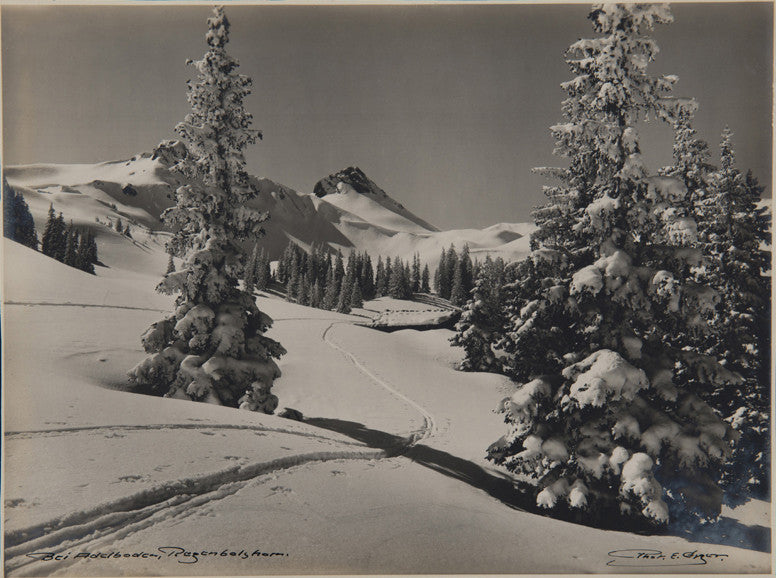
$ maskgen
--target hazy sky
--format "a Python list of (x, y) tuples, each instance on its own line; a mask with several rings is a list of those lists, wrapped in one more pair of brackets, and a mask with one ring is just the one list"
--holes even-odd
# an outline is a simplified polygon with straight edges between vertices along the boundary
[[(232, 23), (230, 53), (241, 61), (241, 71), (254, 79), (254, 92), (245, 103), (265, 137), (247, 152), (250, 172), (276, 180), (302, 192), (310, 192), (317, 180), (348, 165), (359, 165), (377, 184), (419, 216), (442, 228), (481, 227), (504, 221), (530, 221), (530, 208), (541, 203), (543, 178), (530, 172), (531, 167), (558, 164), (548, 126), (561, 120), (559, 83), (571, 78), (562, 53), (576, 38), (593, 36), (585, 5), (574, 5), (228, 6), (227, 15)], [(174, 136), (172, 129), (186, 114), (185, 81), (194, 75), (184, 60), (202, 56), (209, 6), (175, 6), (160, 4), (143, 6), (2, 6), (3, 151), (5, 164), (45, 162), (92, 162), (128, 158)], [(655, 32), (661, 51), (651, 70), (680, 76), (675, 95), (696, 97), (701, 105), (695, 124), (717, 156), (719, 134), (726, 123), (734, 130), (739, 168), (752, 168), (762, 183), (771, 183), (772, 4), (671, 4), (676, 22)], [(651, 170), (669, 162), (671, 134), (668, 126), (655, 124), (642, 131), (642, 142)]]

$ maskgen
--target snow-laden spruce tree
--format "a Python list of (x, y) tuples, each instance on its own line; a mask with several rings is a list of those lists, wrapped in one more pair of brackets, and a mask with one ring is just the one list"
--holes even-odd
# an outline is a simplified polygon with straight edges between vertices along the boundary
[(161, 292), (178, 295), (174, 314), (152, 325), (142, 338), (144, 348), (150, 355), (130, 372), (130, 378), (144, 390), (166, 396), (185, 398), (270, 413), (277, 407), (277, 399), (270, 390), (280, 371), (273, 359), (286, 353), (281, 345), (263, 334), (273, 323), (267, 315), (259, 311), (252, 296), (238, 288), (238, 281), (243, 271), (243, 254), (237, 242), (261, 234), (261, 223), (268, 216), (247, 208), (246, 201), (255, 196), (248, 183), (243, 150), (261, 135), (251, 128), (252, 117), (244, 108), (243, 101), (250, 91), (251, 79), (237, 73), (238, 62), (226, 52), (230, 24), (219, 6), (208, 21), (207, 43), (209, 48), (201, 60), (191, 62), (197, 71), (197, 81), (188, 83), (188, 101), (193, 109), (175, 129), (187, 144), (188, 154), (172, 167), (190, 177), (190, 183), (176, 190), (176, 205), (165, 211), (161, 217), (174, 232), (167, 250), (184, 260), (179, 270), (166, 275), (157, 288)]
[(688, 189), (688, 202), (693, 213), (697, 215), (707, 196), (708, 183), (710, 173), (716, 168), (709, 163), (710, 155), (708, 143), (698, 137), (697, 132), (693, 126), (693, 121), (699, 105), (695, 99), (681, 98), (666, 100), (666, 106), (674, 134), (672, 154), (673, 164), (660, 170), (661, 175), (674, 177), (680, 179)]
[[(769, 241), (770, 217), (766, 207), (759, 206), (763, 190), (749, 173), (746, 177), (736, 168), (731, 131), (726, 128), (722, 136), (719, 169), (709, 164), (709, 145), (698, 137), (692, 125), (697, 106), (694, 100), (676, 99), (671, 115), (674, 132), (673, 164), (660, 172), (681, 179), (688, 187), (688, 203), (696, 216), (698, 232), (695, 248), (697, 255), (690, 272), (698, 282), (713, 286), (720, 296), (715, 315), (709, 318), (715, 332), (700, 336), (698, 346), (714, 353), (728, 369), (736, 373), (742, 381), (734, 385), (704, 383), (689, 374), (690, 385), (697, 388), (701, 396), (741, 434), (734, 446), (732, 457), (725, 466), (723, 482), (726, 502), (734, 506), (752, 497), (764, 497), (767, 493), (770, 476), (770, 387), (770, 298), (769, 255), (761, 246)], [(680, 367), (677, 378), (685, 377)]]
[(464, 357), (459, 366), (459, 370), (468, 371), (501, 372), (502, 366), (493, 349), (493, 344), (499, 342), (504, 330), (504, 306), (502, 300), (502, 289), (507, 278), (504, 261), (499, 256), (495, 261), (488, 255), (475, 280), (470, 299), (464, 304), (460, 319), (456, 325), (456, 333), (451, 339), (451, 344), (464, 348)]
[(649, 76), (646, 68), (659, 49), (649, 34), (655, 25), (673, 21), (667, 5), (628, 4), (595, 6), (589, 17), (598, 36), (573, 43), (566, 58), (575, 78), (561, 85), (569, 96), (563, 103), (564, 122), (552, 127), (557, 154), (568, 160), (568, 167), (549, 171), (561, 184), (547, 188), (548, 204), (535, 213), (538, 231), (532, 238), (533, 253), (519, 267), (511, 304), (512, 322), (502, 346), (508, 357), (507, 372), (524, 383), (501, 405), (510, 431), (488, 449), (489, 459), (535, 479), (536, 502), (542, 507), (580, 510), (586, 520), (600, 523), (618, 514), (647, 523), (664, 524), (674, 517), (715, 518), (721, 510), (720, 468), (730, 453), (731, 429), (694, 390), (675, 382), (675, 368), (680, 365), (706, 382), (733, 383), (736, 376), (695, 346), (694, 336), (711, 331), (708, 321), (719, 299), (718, 293), (687, 276), (697, 226), (687, 207), (687, 185), (673, 177), (648, 177), (641, 156), (636, 126), (648, 115), (667, 118), (664, 97), (677, 78)]
[(727, 128), (723, 131), (720, 149), (720, 168), (709, 175), (709, 191), (700, 208), (703, 218), (703, 238), (709, 258), (704, 272), (721, 296), (714, 322), (718, 330), (716, 341), (708, 346), (725, 364), (726, 368), (735, 372), (742, 378), (736, 387), (716, 387), (706, 394), (710, 404), (731, 423), (742, 436), (735, 445), (733, 458), (725, 469), (725, 483), (729, 503), (737, 504), (752, 496), (763, 497), (768, 493), (770, 477), (770, 408), (771, 404), (770, 377), (771, 343), (770, 327), (771, 311), (770, 255), (764, 246), (770, 242), (770, 214), (766, 206), (761, 206), (763, 188), (751, 174), (744, 175), (736, 168), (732, 132)]

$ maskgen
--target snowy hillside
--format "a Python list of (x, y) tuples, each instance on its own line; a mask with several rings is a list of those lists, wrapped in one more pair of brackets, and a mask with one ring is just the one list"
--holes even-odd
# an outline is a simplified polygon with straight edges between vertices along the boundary
[[(173, 145), (164, 143), (152, 154), (138, 155), (129, 160), (89, 165), (30, 165), (5, 168), (5, 173), (10, 185), (23, 194), (35, 219), (38, 230), (42, 230), (49, 204), (53, 203), (56, 211), (62, 211), (66, 220), (73, 219), (77, 225), (94, 224), (95, 216), (107, 222), (118, 218), (158, 231), (164, 227), (158, 218), (162, 211), (172, 205), (174, 192), (185, 181), (181, 175), (168, 169), (175, 156), (170, 151)], [(261, 242), (273, 256), (279, 256), (291, 238), (305, 244), (316, 242), (329, 242), (347, 246), (350, 242), (332, 224), (319, 216), (310, 195), (303, 195), (267, 179), (254, 178), (251, 183), (259, 194), (250, 204), (254, 208), (271, 213), (273, 219), (264, 226), (267, 234)]]
[[(514, 261), (528, 252), (528, 235), (534, 226), (526, 223), (511, 224), (503, 223), (481, 230), (471, 229), (440, 231), (418, 217), (392, 198), (357, 168), (350, 168), (320, 180), (312, 193), (300, 193), (267, 178), (252, 178), (251, 184), (259, 194), (248, 206), (270, 213), (271, 219), (264, 224), (266, 234), (261, 243), (273, 258), (278, 258), (290, 240), (308, 248), (314, 243), (326, 244), (347, 254), (350, 250), (365, 251), (375, 257), (401, 256), (406, 259), (416, 253), (434, 270), (441, 251), (453, 244), (459, 249), (468, 242), (473, 257), (483, 259), (488, 255)], [(77, 165), (44, 164), (6, 167), (5, 173), (9, 183), (22, 194), (29, 205), (38, 230), (42, 231), (49, 205), (53, 203), (56, 212), (62, 211), (66, 222), (73, 220), (76, 225), (94, 228), (97, 217), (104, 223), (115, 222), (118, 218), (151, 232), (163, 229), (159, 216), (164, 209), (172, 205), (174, 192), (184, 181), (183, 176), (169, 169), (178, 155), (183, 154), (179, 142), (164, 142), (151, 154), (145, 153), (124, 161)]]
[[(289, 350), (279, 363), (284, 375), (274, 385), (281, 405), (303, 413), (304, 422), (191, 402), (128, 393), (125, 372), (144, 356), (139, 339), (146, 327), (172, 306), (171, 299), (152, 291), (166, 264), (164, 250), (153, 234), (143, 243), (119, 237), (108, 251), (109, 230), (100, 238), (104, 265), (90, 276), (5, 239), (4, 331), (5, 339), (5, 441), (5, 567), (7, 575), (175, 575), (329, 573), (588, 572), (620, 571), (635, 560), (608, 554), (636, 549), (721, 554), (674, 570), (724, 572), (766, 572), (770, 562), (767, 553), (735, 547), (711, 536), (694, 543), (674, 536), (643, 536), (587, 528), (530, 513), (506, 475), (484, 459), (484, 448), (504, 430), (502, 420), (491, 411), (512, 387), (502, 375), (454, 371), (461, 352), (449, 346), (449, 330), (380, 332), (363, 326), (364, 318), (303, 307), (262, 295), (259, 306), (276, 320), (269, 334)], [(758, 505), (730, 515), (730, 528), (742, 535), (763, 535), (768, 509)], [(375, 314), (396, 304), (366, 303), (364, 313)], [(563, 544), (547, 555), (547, 544)]]

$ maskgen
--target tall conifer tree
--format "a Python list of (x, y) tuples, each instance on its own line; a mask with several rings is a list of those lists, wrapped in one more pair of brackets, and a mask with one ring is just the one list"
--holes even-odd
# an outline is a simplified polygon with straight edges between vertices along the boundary
[(280, 344), (264, 335), (273, 322), (257, 308), (254, 298), (238, 288), (238, 280), (243, 272), (243, 260), (238, 242), (262, 234), (261, 224), (268, 216), (248, 208), (245, 203), (256, 194), (248, 182), (243, 150), (261, 135), (250, 127), (253, 119), (242, 104), (250, 91), (251, 79), (237, 72), (238, 62), (227, 53), (230, 25), (222, 8), (217, 7), (208, 22), (207, 51), (201, 60), (191, 62), (198, 73), (196, 81), (188, 83), (188, 100), (192, 110), (175, 129), (186, 142), (188, 151), (172, 168), (195, 179), (175, 191), (176, 205), (163, 213), (163, 219), (175, 232), (167, 248), (185, 261), (180, 270), (165, 276), (158, 288), (162, 292), (178, 295), (174, 314), (154, 324), (143, 336), (143, 345), (149, 356), (130, 372), (131, 379), (143, 388), (159, 394), (203, 401), (270, 413), (277, 407), (277, 399), (270, 390), (280, 371), (273, 359), (286, 352)]
[(663, 98), (677, 78), (650, 76), (646, 70), (658, 49), (649, 34), (655, 25), (673, 21), (667, 5), (622, 4), (596, 6), (589, 15), (598, 37), (576, 41), (569, 50), (567, 61), (575, 78), (562, 85), (569, 97), (563, 102), (564, 122), (552, 127), (558, 154), (569, 160), (567, 168), (548, 171), (562, 182), (545, 190), (550, 202), (535, 214), (538, 231), (532, 238), (533, 253), (519, 269), (507, 350), (512, 373), (524, 382), (502, 407), (510, 432), (489, 448), (489, 459), (536, 479), (536, 503), (545, 508), (566, 507), (586, 511), (585, 518), (602, 522), (621, 513), (656, 524), (718, 517), (721, 508), (720, 467), (730, 453), (732, 431), (679, 375), (680, 370), (720, 384), (735, 382), (735, 375), (683, 336), (714, 330), (704, 320), (718, 298), (716, 292), (688, 275), (687, 250), (697, 239), (697, 224), (687, 209), (687, 186), (672, 177), (648, 177), (642, 162), (636, 126), (647, 114), (668, 118)]

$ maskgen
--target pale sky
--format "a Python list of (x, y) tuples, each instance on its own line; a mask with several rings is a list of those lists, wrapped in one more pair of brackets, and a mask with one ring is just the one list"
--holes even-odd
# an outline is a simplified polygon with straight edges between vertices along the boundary
[[(562, 53), (577, 38), (593, 36), (585, 5), (510, 5), (286, 6), (232, 6), (224, 2), (232, 26), (229, 52), (241, 62), (241, 72), (254, 78), (254, 91), (245, 104), (265, 138), (246, 152), (250, 171), (308, 193), (318, 179), (347, 166), (358, 165), (382, 188), (420, 217), (442, 228), (485, 227), (495, 223), (529, 221), (531, 208), (541, 203), (543, 178), (530, 172), (531, 167), (558, 164), (548, 126), (561, 121), (561, 83), (571, 77)], [(2, 6), (3, 163), (94, 162), (128, 158), (174, 136), (173, 126), (186, 115), (185, 81), (194, 75), (184, 60), (202, 56), (209, 5), (173, 6), (162, 2), (143, 6)], [(695, 124), (718, 158), (719, 135), (726, 123), (734, 131), (739, 169), (752, 168), (762, 184), (771, 184), (772, 4), (671, 4), (676, 22), (655, 32), (661, 52), (651, 70), (680, 76), (675, 95), (695, 97), (701, 106)], [(667, 125), (654, 124), (642, 131), (642, 144), (652, 171), (671, 161), (671, 131)]]

